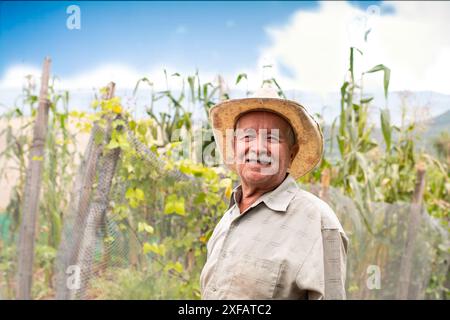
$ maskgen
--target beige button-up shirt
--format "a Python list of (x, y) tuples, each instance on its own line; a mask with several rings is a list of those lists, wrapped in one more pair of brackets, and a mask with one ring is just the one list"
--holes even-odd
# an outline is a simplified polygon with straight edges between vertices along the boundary
[(241, 213), (238, 206), (242, 190), (240, 185), (233, 190), (229, 207), (215, 228), (207, 244), (207, 260), (200, 277), (202, 299), (345, 299), (346, 256), (348, 240), (333, 210), (323, 201), (307, 191), (300, 189), (294, 178), (289, 175), (276, 189), (263, 195), (245, 211)]

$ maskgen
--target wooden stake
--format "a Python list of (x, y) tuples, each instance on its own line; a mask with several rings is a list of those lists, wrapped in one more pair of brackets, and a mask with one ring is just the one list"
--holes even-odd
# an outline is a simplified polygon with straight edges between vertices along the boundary
[(329, 203), (329, 189), (331, 177), (330, 178), (331, 172), (332, 171), (328, 168), (326, 168), (322, 171), (321, 182), (321, 188), (319, 193), (319, 197), (326, 202)]
[(399, 283), (397, 290), (396, 298), (399, 299), (404, 300), (408, 299), (408, 294), (411, 275), (413, 256), (415, 240), (416, 240), (417, 232), (419, 226), (422, 206), (422, 201), (425, 188), (425, 165), (421, 162), (417, 167), (417, 175), (415, 189), (412, 200), (408, 224), (408, 228), (404, 251), (401, 261)]
[[(73, 228), (78, 228), (83, 229), (86, 223), (93, 190), (93, 186), (104, 146), (109, 141), (105, 141), (107, 132), (96, 122), (93, 127), (88, 145), (85, 152), (76, 177), (69, 206), (69, 212), (68, 216), (73, 219), (72, 230), (63, 235), (58, 252), (60, 260), (58, 260), (60, 270), (58, 272), (58, 280), (56, 294), (57, 300), (63, 300), (72, 299), (74, 292), (69, 289), (66, 284), (67, 275), (65, 270), (71, 266), (77, 265), (77, 261), (84, 233), (82, 229), (77, 232), (73, 232)], [(108, 83), (107, 91), (102, 98), (108, 100), (114, 97), (115, 87), (115, 83)], [(96, 143), (95, 134), (99, 134), (103, 136), (101, 143)]]
[(16, 295), (17, 299), (26, 300), (31, 300), (32, 275), (34, 255), (35, 233), (38, 214), (39, 197), (41, 188), (41, 180), (44, 156), (44, 150), (48, 124), (48, 115), (50, 102), (48, 98), (48, 86), (51, 61), (48, 56), (44, 61), (41, 81), (41, 85), (38, 109), (34, 127), (34, 135), (32, 145), (29, 154), (29, 159), (26, 177), (26, 183), (24, 191), (24, 199), (22, 205), (22, 210), (18, 250), (18, 269), (17, 290)]
[(223, 78), (219, 73), (218, 77), (219, 91), (219, 100), (222, 101), (226, 100), (225, 93), (226, 95), (226, 92), (225, 83)]
[[(81, 285), (79, 290), (73, 292), (71, 298), (83, 299), (86, 294), (86, 290), (92, 271), (93, 256), (95, 252), (96, 238), (96, 233), (105, 222), (105, 217), (109, 204), (109, 195), (116, 167), (120, 154), (121, 148), (117, 148), (110, 150), (104, 150), (100, 160), (97, 164), (98, 179), (96, 188), (93, 197), (89, 204), (86, 219), (86, 227), (82, 231), (82, 235), (77, 260), (77, 264), (81, 269)], [(105, 136), (105, 145), (111, 140), (112, 122), (114, 120), (111, 116), (108, 120)], [(108, 87), (109, 100), (113, 97), (115, 85), (112, 81)], [(115, 118), (120, 117), (120, 115)]]

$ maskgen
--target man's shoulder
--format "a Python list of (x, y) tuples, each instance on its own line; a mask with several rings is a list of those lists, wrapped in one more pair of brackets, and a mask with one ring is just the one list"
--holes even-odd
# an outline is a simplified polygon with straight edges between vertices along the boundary
[(338, 229), (343, 232), (343, 229), (334, 211), (329, 204), (312, 193), (298, 187), (296, 193), (289, 206), (291, 210), (307, 211), (307, 214), (310, 216), (321, 220), (322, 229)]

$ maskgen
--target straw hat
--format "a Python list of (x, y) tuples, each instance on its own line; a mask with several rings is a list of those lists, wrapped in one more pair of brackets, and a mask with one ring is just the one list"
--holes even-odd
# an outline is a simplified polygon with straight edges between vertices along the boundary
[[(277, 91), (273, 88), (264, 87), (255, 92), (254, 96), (250, 98), (236, 99), (226, 100), (213, 106), (210, 110), (209, 114), (213, 129), (213, 133), (221, 155), (225, 163), (231, 170), (236, 171), (235, 165), (233, 161), (234, 158), (231, 137), (229, 133), (234, 131), (236, 120), (243, 114), (252, 111), (268, 111), (276, 113), (285, 119), (291, 126), (295, 133), (296, 141), (299, 145), (299, 150), (292, 163), (288, 171), (294, 178), (298, 178), (313, 170), (320, 161), (323, 153), (323, 136), (319, 125), (303, 106), (294, 101), (285, 99), (279, 98)], [(227, 148), (229, 152), (227, 155)]]

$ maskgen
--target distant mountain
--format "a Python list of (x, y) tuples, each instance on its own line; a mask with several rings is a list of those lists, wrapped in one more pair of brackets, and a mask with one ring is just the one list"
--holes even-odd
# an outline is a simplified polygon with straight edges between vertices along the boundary
[[(391, 122), (397, 125), (401, 123), (402, 115), (402, 110), (406, 109), (407, 121), (417, 119), (432, 118), (441, 115), (450, 109), (450, 95), (429, 91), (406, 92), (400, 91), (394, 91), (388, 93), (388, 101), (385, 100), (383, 92), (368, 93), (367, 96), (373, 96), (374, 98), (369, 107), (369, 115), (370, 119), (376, 126), (380, 127), (379, 114), (379, 110), (387, 106), (390, 112)], [(286, 91), (287, 97), (298, 101), (314, 113), (321, 113), (326, 124), (331, 124), (334, 119), (339, 115), (340, 109), (340, 93), (336, 92), (322, 95), (312, 93), (296, 91)]]
[(450, 109), (448, 110), (442, 114), (431, 119), (427, 125), (428, 128), (426, 132), (425, 130), (425, 135), (428, 139), (433, 138), (439, 136), (441, 132), (446, 131), (448, 132), (450, 129)]
[[(431, 141), (445, 130), (449, 130), (450, 124), (450, 95), (429, 91), (406, 92), (395, 91), (389, 93), (387, 102), (382, 91), (373, 93), (374, 99), (371, 103), (369, 110), (369, 120), (374, 123), (373, 138), (383, 146), (383, 139), (380, 129), (380, 108), (389, 107), (392, 124), (400, 125), (403, 110), (406, 110), (406, 122), (421, 120), (419, 125), (425, 129), (421, 134), (421, 139), (418, 143), (418, 147), (432, 148)], [(326, 142), (326, 151), (329, 147), (330, 125), (340, 114), (340, 92), (321, 94), (296, 90), (285, 90), (286, 98), (295, 100), (304, 106), (313, 114), (320, 114), (325, 124), (323, 129)], [(144, 108), (150, 104), (150, 90), (139, 90), (135, 99), (131, 99), (133, 89), (117, 88), (116, 95), (121, 97), (125, 107), (132, 111), (133, 115), (139, 118), (147, 116)], [(96, 90), (81, 89), (70, 91), (69, 110), (86, 111), (91, 110), (90, 104), (94, 98)], [(5, 107), (0, 109), (0, 113), (9, 108), (19, 101), (20, 90), (0, 90), (0, 106)], [(206, 116), (202, 106), (193, 106), (188, 107), (192, 114), (194, 120), (206, 121)], [(153, 111), (157, 114), (163, 111), (167, 111), (167, 100), (161, 99), (155, 103)], [(230, 98), (240, 98), (245, 97), (245, 91), (232, 89), (229, 93)], [(333, 147), (333, 155), (338, 153), (335, 137), (334, 136)], [(174, 89), (173, 93), (176, 98), (180, 92)], [(185, 103), (190, 99), (185, 98)]]
[[(450, 133), (450, 109), (445, 112), (428, 120), (417, 123), (416, 130), (417, 135), (416, 148), (420, 149), (424, 149), (430, 153), (434, 154), (433, 141), (442, 133), (446, 131)], [(339, 156), (338, 148), (336, 138), (336, 133), (338, 129), (338, 125), (337, 123), (333, 137), (333, 150), (331, 154), (329, 154), (331, 129), (331, 125), (326, 125), (323, 127), (323, 131), (325, 142), (325, 149), (328, 155), (334, 158)], [(372, 138), (384, 149), (384, 139), (380, 128), (376, 127), (372, 130)], [(392, 138), (395, 139), (397, 135), (395, 131)]]
[[(441, 115), (450, 109), (450, 95), (429, 91), (405, 92), (394, 91), (389, 93), (388, 98), (387, 105), (390, 111), (392, 124), (401, 124), (402, 106), (406, 107), (408, 118), (432, 118)], [(321, 94), (296, 90), (285, 90), (287, 98), (295, 100), (304, 106), (313, 114), (321, 114), (326, 124), (331, 124), (335, 118), (339, 115), (340, 109), (340, 92), (334, 92)], [(132, 110), (137, 109), (135, 115), (139, 117), (146, 117), (144, 106), (150, 104), (150, 91), (145, 89), (139, 90), (135, 99), (131, 99), (133, 89), (116, 88), (116, 95), (121, 97), (126, 107), (129, 105)], [(90, 109), (90, 103), (94, 98), (95, 89), (79, 89), (70, 92), (69, 110), (86, 111)], [(373, 92), (374, 99), (371, 103), (369, 111), (370, 113), (370, 120), (377, 126), (379, 126), (379, 109), (386, 107), (386, 103), (383, 92)], [(12, 106), (19, 101), (20, 90), (8, 90), (0, 89), (0, 104), (7, 108)], [(197, 107), (191, 106), (191, 110), (195, 119), (205, 120), (205, 113), (202, 107)], [(154, 110), (157, 114), (162, 111), (167, 111), (167, 102), (164, 98), (155, 103)], [(240, 98), (245, 97), (245, 91), (233, 89), (229, 92), (230, 98)], [(173, 93), (176, 98), (180, 92), (174, 89)], [(0, 113), (4, 112), (5, 108), (0, 108)], [(189, 99), (186, 97), (184, 101), (187, 103)]]

